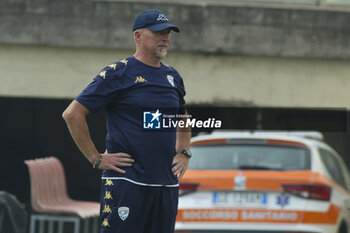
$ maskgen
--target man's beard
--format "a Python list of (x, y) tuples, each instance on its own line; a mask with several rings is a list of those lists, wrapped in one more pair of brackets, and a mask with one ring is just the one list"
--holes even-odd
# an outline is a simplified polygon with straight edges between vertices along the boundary
[(167, 54), (167, 49), (163, 49), (161, 50), (159, 51), (161, 52), (156, 52), (156, 57), (160, 59), (166, 58), (165, 57)]

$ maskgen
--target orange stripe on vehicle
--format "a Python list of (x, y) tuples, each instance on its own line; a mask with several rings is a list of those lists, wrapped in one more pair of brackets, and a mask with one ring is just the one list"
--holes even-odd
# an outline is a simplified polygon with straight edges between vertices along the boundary
[(312, 171), (290, 171), (286, 172), (274, 171), (234, 171), (226, 170), (228, 171), (202, 170), (188, 170), (185, 175), (180, 182), (192, 182), (201, 184), (199, 189), (205, 190), (209, 188), (218, 190), (219, 189), (234, 189), (235, 183), (235, 177), (240, 176), (244, 176), (246, 179), (245, 190), (272, 190), (281, 191), (281, 184), (296, 183), (310, 183), (312, 179)]
[(235, 190), (235, 177), (240, 176), (244, 176), (246, 180), (245, 190), (260, 190), (281, 191), (282, 189), (281, 184), (304, 184), (327, 185), (340, 191), (344, 194), (350, 196), (350, 193), (338, 184), (330, 179), (318, 173), (309, 170), (299, 171), (257, 171), (219, 170), (193, 170), (189, 169), (181, 180), (181, 182), (185, 182), (200, 183), (199, 190)]
[(270, 139), (266, 139), (264, 140), (268, 143), (279, 144), (284, 144), (297, 146), (308, 147), (303, 143), (292, 141), (284, 140)]
[(242, 173), (246, 176), (246, 189), (251, 190), (270, 190), (281, 191), (282, 189), (281, 185), (284, 184), (298, 183), (299, 184), (308, 184), (311, 182), (311, 178), (312, 172), (308, 171), (303, 171), (281, 172), (275, 171), (265, 172), (261, 172), (254, 171), (256, 172), (246, 172)]
[(332, 180), (327, 177), (326, 177), (319, 173), (314, 173), (314, 178), (313, 182), (314, 184), (327, 185), (333, 188), (335, 188), (340, 191), (344, 194), (350, 196), (350, 193), (341, 186)]
[(287, 210), (273, 210), (251, 209), (240, 209), (226, 208), (204, 209), (179, 209), (178, 214), (176, 220), (178, 222), (224, 222), (247, 223), (300, 223), (311, 224), (309, 223), (318, 224), (335, 224), (337, 221), (340, 212), (340, 208), (333, 205), (332, 204), (327, 212), (310, 212)]
[(227, 141), (227, 139), (209, 139), (207, 140), (203, 140), (191, 143), (191, 146), (203, 144), (219, 144), (226, 143)]
[(335, 224), (337, 221), (338, 217), (341, 210), (341, 208), (336, 206), (332, 204), (329, 209), (328, 212), (324, 213), (316, 212), (305, 212), (304, 218), (303, 219), (303, 223), (316, 223)]

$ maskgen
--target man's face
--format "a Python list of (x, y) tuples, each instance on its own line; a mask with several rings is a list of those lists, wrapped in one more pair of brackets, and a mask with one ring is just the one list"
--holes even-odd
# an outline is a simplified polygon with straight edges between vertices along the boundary
[(170, 30), (169, 28), (158, 32), (156, 32), (146, 29), (142, 30), (141, 39), (141, 45), (145, 51), (149, 53), (152, 56), (161, 59), (165, 57), (167, 53), (169, 45), (170, 39)]

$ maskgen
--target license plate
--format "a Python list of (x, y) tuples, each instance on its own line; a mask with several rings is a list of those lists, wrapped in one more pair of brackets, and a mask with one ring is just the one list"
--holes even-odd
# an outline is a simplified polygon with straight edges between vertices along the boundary
[(213, 201), (214, 205), (224, 206), (237, 207), (261, 207), (266, 205), (267, 203), (267, 195), (266, 193), (258, 192), (215, 192), (213, 195)]

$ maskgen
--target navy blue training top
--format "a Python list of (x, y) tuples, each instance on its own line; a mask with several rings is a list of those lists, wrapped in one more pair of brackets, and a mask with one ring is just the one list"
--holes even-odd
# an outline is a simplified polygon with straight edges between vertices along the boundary
[(161, 185), (176, 186), (179, 182), (172, 172), (172, 164), (173, 158), (176, 152), (175, 146), (176, 142), (176, 127), (165, 130), (147, 130), (143, 129), (143, 114), (146, 108), (159, 109), (166, 108), (167, 114), (178, 114), (184, 112), (184, 98), (185, 92), (182, 78), (174, 68), (162, 64), (159, 68), (149, 66), (139, 61), (132, 56), (112, 64), (103, 69), (94, 79), (75, 99), (84, 106), (91, 112), (95, 112), (102, 108), (106, 108), (107, 120), (106, 125), (107, 129), (106, 144), (106, 148), (109, 153), (113, 153), (122, 152), (130, 154), (135, 161), (131, 167), (122, 167), (126, 172), (126, 174), (122, 174), (109, 170), (103, 171), (102, 178), (124, 179), (137, 184), (144, 185)]

